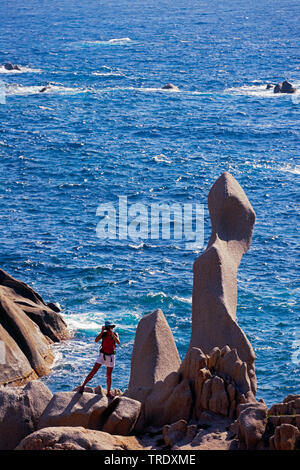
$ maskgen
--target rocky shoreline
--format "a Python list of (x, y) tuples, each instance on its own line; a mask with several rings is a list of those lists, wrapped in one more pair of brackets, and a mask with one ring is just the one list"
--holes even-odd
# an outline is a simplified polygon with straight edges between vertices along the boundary
[(289, 395), (283, 401), (268, 408), (262, 399), (256, 399), (255, 354), (246, 336), (236, 321), (237, 293), (237, 272), (243, 254), (250, 248), (255, 217), (255, 213), (242, 188), (227, 171), (213, 185), (208, 196), (208, 204), (212, 226), (211, 236), (205, 251), (195, 260), (192, 311), (192, 328), (190, 344), (184, 359), (181, 363), (171, 330), (162, 311), (158, 309), (142, 318), (137, 327), (133, 349), (129, 385), (124, 394), (117, 390), (113, 399), (107, 397), (103, 387), (86, 387), (82, 395), (76, 391), (53, 393), (37, 378), (50, 372), (49, 366), (53, 360), (51, 346), (52, 342), (70, 339), (70, 334), (55, 304), (46, 304), (41, 297), (28, 286), (0, 270), (0, 339), (5, 346), (5, 361), (0, 361), (0, 449), (35, 450), (61, 449), (102, 450), (180, 449), (185, 450), (219, 449), (260, 450), (291, 450), (300, 448), (300, 395)]

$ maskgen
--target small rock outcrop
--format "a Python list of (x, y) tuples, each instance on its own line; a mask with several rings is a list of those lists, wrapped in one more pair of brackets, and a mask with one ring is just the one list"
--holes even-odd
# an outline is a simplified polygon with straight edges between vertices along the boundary
[(5, 69), (10, 71), (15, 70), (20, 71), (21, 69), (21, 67), (19, 65), (10, 63), (9, 61), (7, 64), (6, 62), (3, 66)]
[(270, 439), (270, 450), (287, 450), (292, 451), (290, 450), (300, 449), (300, 432), (298, 428), (290, 424), (285, 423), (276, 427), (274, 435)]
[(91, 429), (100, 429), (101, 418), (108, 407), (108, 400), (106, 396), (97, 394), (85, 393), (81, 394), (74, 392), (58, 392), (53, 397), (40, 417), (38, 425), (38, 429), (57, 426), (80, 426)]
[(178, 370), (180, 363), (180, 359), (172, 333), (163, 313), (159, 308), (153, 312), (143, 317), (139, 323), (136, 332), (132, 356), (130, 377), (128, 389), (128, 396), (140, 389), (148, 389), (149, 392), (155, 383), (163, 380), (172, 372)]
[(38, 429), (60, 426), (80, 426), (87, 429), (98, 430), (102, 430), (111, 434), (126, 435), (131, 433), (140, 414), (141, 406), (140, 402), (124, 396), (117, 396), (112, 400), (108, 399), (106, 395), (102, 393), (102, 388), (96, 392), (86, 392), (81, 393), (73, 392), (59, 392), (54, 395), (45, 408), (39, 419), (38, 425)]
[(179, 91), (179, 88), (176, 86), (170, 83), (163, 85), (162, 88), (164, 90), (168, 90)]
[(107, 411), (108, 417), (103, 426), (102, 430), (111, 434), (122, 435), (129, 435), (133, 429), (136, 423), (140, 413), (141, 409), (141, 402), (125, 397), (118, 397), (110, 404)]
[(161, 414), (161, 408), (166, 406), (162, 398), (168, 399), (175, 390), (178, 380), (177, 372), (180, 365), (180, 359), (171, 330), (162, 311), (158, 309), (153, 312), (143, 317), (139, 323), (136, 332), (132, 355), (130, 379), (128, 389), (123, 395), (142, 402), (142, 408), (140, 417), (137, 424), (137, 429), (143, 429), (149, 421), (153, 420)]
[(110, 434), (105, 432), (86, 429), (83, 427), (68, 427), (62, 426), (60, 427), (50, 427), (39, 430), (31, 434), (22, 440), (16, 448), (16, 450), (142, 450), (143, 448), (136, 437), (132, 436), (113, 436)]
[(50, 390), (39, 380), (35, 380), (22, 387), (0, 387), (0, 450), (13, 450), (21, 440), (29, 434), (37, 430), (38, 420), (52, 397)]
[(289, 450), (300, 449), (300, 394), (296, 395), (289, 395), (285, 397), (282, 403), (273, 404), (268, 411), (268, 434), (270, 435), (269, 442), (271, 449), (280, 450)]
[(42, 298), (31, 288), (26, 284), (15, 279), (4, 271), (0, 269), (0, 340), (5, 344), (4, 359), (0, 361), (0, 385), (21, 385), (39, 376), (46, 375), (50, 372), (50, 365), (54, 358), (50, 348), (52, 342), (70, 338), (70, 334), (62, 317), (44, 302)]
[(277, 84), (274, 88), (274, 93), (285, 93), (289, 94), (294, 93), (297, 91), (295, 87), (291, 86), (293, 85), (287, 81), (283, 81), (283, 82)]
[(194, 275), (192, 309), (192, 330), (189, 348), (197, 347), (207, 354), (215, 347), (222, 349), (227, 344), (231, 350), (236, 350), (238, 356), (242, 362), (246, 363), (247, 373), (250, 380), (252, 393), (256, 394), (256, 378), (254, 368), (255, 354), (245, 334), (236, 322), (237, 292), (237, 272), (242, 256), (250, 247), (255, 219), (255, 213), (242, 188), (230, 173), (226, 172), (219, 177), (210, 190), (208, 197), (208, 204), (212, 227), (210, 239), (206, 249), (194, 262)]
[(197, 425), (194, 424), (188, 425), (187, 421), (183, 420), (180, 420), (170, 425), (165, 425), (163, 428), (163, 438), (166, 446), (171, 448), (176, 444), (180, 443), (184, 444), (184, 441), (188, 442), (192, 441), (195, 436), (197, 432)]
[(261, 449), (263, 444), (263, 437), (266, 430), (267, 422), (267, 406), (263, 403), (258, 402), (254, 403), (248, 403), (240, 405), (240, 412), (237, 421), (238, 431), (239, 449), (244, 450), (250, 450)]

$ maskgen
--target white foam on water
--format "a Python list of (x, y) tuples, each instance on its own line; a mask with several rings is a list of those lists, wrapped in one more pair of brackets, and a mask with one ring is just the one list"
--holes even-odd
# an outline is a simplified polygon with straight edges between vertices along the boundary
[(173, 163), (170, 161), (172, 160), (167, 159), (169, 158), (163, 154), (159, 154), (161, 155), (157, 155), (152, 158), (154, 160), (159, 163), (161, 162), (169, 164)]
[(84, 41), (80, 42), (83, 44), (94, 45), (125, 45), (133, 41), (130, 38), (126, 37), (124, 38), (113, 38), (109, 40), (100, 40), (88, 41)]
[(140, 242), (142, 243), (136, 245), (132, 244), (127, 245), (130, 247), (130, 248), (138, 250), (139, 249), (143, 248), (145, 246), (144, 242)]
[(0, 74), (13, 74), (32, 73), (40, 73), (43, 71), (40, 69), (33, 69), (29, 67), (25, 66), (19, 66), (20, 68), (20, 70), (7, 70), (4, 66), (0, 66)]
[(278, 166), (278, 164), (271, 165), (271, 164), (254, 163), (250, 161), (246, 161), (245, 164), (252, 166), (255, 170), (256, 168), (260, 169), (260, 168), (277, 171), (284, 172), (293, 173), (291, 174), (299, 175), (300, 173), (300, 166), (298, 165), (287, 164), (283, 166)]
[[(178, 89), (179, 90), (173, 89), (175, 90), (168, 90), (160, 88), (154, 87), (106, 87), (106, 88), (99, 89), (101, 88), (95, 89), (94, 90), (95, 92), (100, 94), (105, 93), (111, 92), (126, 91), (130, 91), (146, 93), (169, 93), (167, 94), (176, 93), (182, 93), (182, 91)], [(200, 94), (197, 92), (189, 92), (187, 93), (194, 94)]]
[(168, 298), (172, 300), (174, 300), (185, 303), (192, 304), (192, 297), (186, 298), (187, 297), (182, 297), (175, 295), (173, 296), (165, 294), (163, 291), (156, 292), (152, 292), (152, 291), (147, 293), (147, 297), (154, 298), (159, 297)]
[(68, 327), (72, 331), (90, 331), (95, 332), (100, 331), (105, 319), (106, 314), (103, 312), (84, 313), (72, 314), (65, 314), (61, 312), (61, 314)]
[(73, 88), (56, 85), (50, 85), (50, 88), (42, 92), (39, 91), (45, 87), (40, 85), (28, 86), (24, 86), (16, 84), (6, 84), (5, 91), (6, 96), (23, 96), (35, 94), (43, 95), (44, 94), (59, 94), (64, 95), (64, 94), (68, 95), (72, 94), (85, 93), (91, 91), (87, 89)]
[(293, 351), (291, 357), (291, 362), (297, 365), (299, 365), (300, 363), (300, 340), (296, 339), (297, 340), (294, 340), (292, 344), (292, 348), (291, 348)]
[(124, 74), (120, 72), (99, 72), (95, 71), (97, 72), (92, 72), (92, 74), (90, 75), (97, 76), (107, 77), (112, 76), (125, 77), (125, 74)]
[(300, 175), (300, 166), (298, 165), (293, 166), (289, 164), (286, 165), (280, 168), (281, 171), (291, 173), (296, 175)]

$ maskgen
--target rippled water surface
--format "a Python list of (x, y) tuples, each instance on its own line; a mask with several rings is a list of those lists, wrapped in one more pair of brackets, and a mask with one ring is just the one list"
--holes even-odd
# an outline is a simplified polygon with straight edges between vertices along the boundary
[[(189, 341), (191, 324), (192, 265), (199, 252), (185, 250), (184, 244), (166, 240), (121, 240), (101, 241), (96, 235), (98, 205), (103, 202), (117, 203), (119, 195), (127, 195), (129, 204), (139, 202), (148, 205), (154, 202), (197, 202), (205, 205), (205, 244), (209, 238), (210, 226), (206, 201), (209, 189), (222, 172), (229, 170), (243, 187), (257, 214), (252, 246), (242, 261), (238, 276), (238, 321), (255, 349), (258, 393), (269, 404), (299, 390), (299, 298), (297, 229), (297, 199), (299, 192), (299, 95), (275, 95), (264, 86), (287, 79), (300, 88), (299, 63), (299, 5), (295, 0), (280, 1), (263, 0), (259, 2), (238, 1), (168, 0), (95, 1), (53, 0), (49, 2), (6, 0), (0, 31), (0, 63), (10, 62), (20, 64), (22, 70), (9, 72), (0, 66), (0, 79), (5, 92), (5, 104), (0, 105), (0, 232), (0, 266), (14, 276), (30, 284), (48, 301), (58, 301), (63, 308), (64, 317), (74, 332), (73, 340), (53, 346), (57, 353), (52, 375), (42, 380), (54, 391), (69, 390), (79, 383), (93, 364), (98, 349), (93, 340), (106, 317), (116, 321), (122, 344), (118, 352), (113, 385), (124, 390), (128, 382), (134, 333), (140, 317), (158, 307), (162, 309), (172, 329), (180, 355), (184, 357)], [(104, 371), (100, 372), (90, 385), (105, 384)], [(171, 81), (180, 91), (164, 91), (161, 86)], [(43, 93), (38, 91), (49, 83), (52, 87)]]

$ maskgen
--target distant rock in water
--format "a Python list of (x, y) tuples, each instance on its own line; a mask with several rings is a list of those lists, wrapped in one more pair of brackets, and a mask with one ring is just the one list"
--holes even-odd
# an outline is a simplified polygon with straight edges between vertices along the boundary
[(51, 87), (49, 84), (48, 86), (46, 86), (40, 89), (39, 92), (42, 93), (47, 91), (52, 88)]
[(273, 88), (275, 86), (271, 84), (267, 84), (266, 89), (268, 90)]
[(0, 362), (0, 385), (21, 385), (39, 376), (46, 375), (50, 372), (50, 366), (54, 358), (50, 348), (51, 343), (70, 338), (70, 334), (62, 317), (46, 304), (36, 292), (26, 284), (13, 278), (4, 271), (0, 269), (0, 339), (4, 345)]
[(292, 84), (287, 81), (283, 81), (282, 83), (277, 84), (274, 88), (274, 93), (285, 93), (289, 94), (294, 93), (296, 92), (296, 88), (292, 86)]
[(162, 89), (167, 90), (179, 91), (179, 88), (176, 86), (170, 83), (167, 84), (163, 86), (162, 85)]
[(10, 63), (5, 63), (4, 66), (5, 69), (10, 71), (12, 70), (16, 70), (20, 71), (21, 69), (19, 65)]

